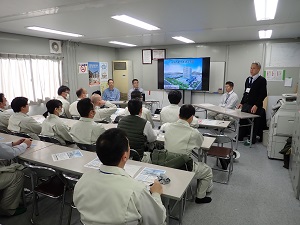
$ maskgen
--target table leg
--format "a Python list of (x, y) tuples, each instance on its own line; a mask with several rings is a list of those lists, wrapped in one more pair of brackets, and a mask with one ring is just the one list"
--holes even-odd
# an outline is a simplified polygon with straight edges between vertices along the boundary
[(252, 119), (248, 119), (251, 125), (250, 141), (250, 146), (249, 146), (251, 149), (252, 145), (253, 131), (254, 122), (254, 118), (250, 118)]
[(236, 119), (236, 151), (238, 148), (238, 139), (239, 133), (240, 123), (240, 119), (238, 119), (240, 118)]

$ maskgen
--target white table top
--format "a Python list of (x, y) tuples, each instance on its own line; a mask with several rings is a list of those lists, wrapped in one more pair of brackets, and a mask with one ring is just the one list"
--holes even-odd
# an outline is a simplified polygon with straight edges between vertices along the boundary
[[(26, 150), (22, 155), (32, 153), (36, 151), (38, 151), (49, 146), (53, 145), (53, 143), (43, 142), (44, 141), (33, 140), (32, 142), (32, 146)], [(0, 133), (1, 140), (0, 141), (3, 142), (13, 142), (23, 138), (23, 137), (14, 136), (14, 135)]]
[(234, 118), (242, 119), (253, 118), (259, 117), (258, 115), (242, 112), (238, 109), (228, 109), (218, 106), (210, 104), (209, 104), (203, 103), (205, 104), (193, 104), (194, 107), (198, 107), (203, 109), (215, 112), (230, 116)]
[[(20, 159), (34, 163), (54, 168), (61, 171), (66, 172), (72, 173), (78, 175), (94, 170), (95, 169), (84, 167), (85, 165), (97, 157), (96, 152), (90, 152), (81, 150), (83, 157), (74, 158), (65, 160), (57, 161), (52, 160), (52, 154), (55, 154), (75, 150), (64, 146), (53, 145), (30, 154), (23, 154), (19, 156)], [(126, 163), (133, 165), (141, 166), (141, 169), (134, 176), (138, 175), (141, 170), (145, 167), (155, 168), (159, 169), (166, 170), (166, 175), (170, 178), (171, 182), (167, 185), (163, 185), (164, 193), (163, 195), (169, 198), (178, 200), (182, 198), (182, 196), (190, 183), (194, 176), (194, 173), (156, 165), (145, 163), (130, 160)]]

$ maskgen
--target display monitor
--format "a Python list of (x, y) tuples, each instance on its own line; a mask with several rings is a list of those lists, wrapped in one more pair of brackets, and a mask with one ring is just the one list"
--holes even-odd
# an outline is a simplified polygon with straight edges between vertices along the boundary
[(173, 89), (182, 90), (207, 91), (209, 91), (209, 86), (210, 64), (210, 57), (206, 57), (202, 58), (176, 58), (158, 59), (158, 89), (164, 89), (169, 90)]

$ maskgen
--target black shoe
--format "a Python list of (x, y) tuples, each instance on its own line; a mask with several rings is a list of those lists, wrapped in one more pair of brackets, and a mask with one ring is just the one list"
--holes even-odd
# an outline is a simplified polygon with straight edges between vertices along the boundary
[(230, 162), (230, 160), (228, 159), (223, 159), (219, 158), (220, 163), (223, 170), (227, 170), (228, 166), (228, 165)]
[(197, 204), (210, 203), (212, 200), (210, 197), (198, 198), (196, 196), (195, 203)]

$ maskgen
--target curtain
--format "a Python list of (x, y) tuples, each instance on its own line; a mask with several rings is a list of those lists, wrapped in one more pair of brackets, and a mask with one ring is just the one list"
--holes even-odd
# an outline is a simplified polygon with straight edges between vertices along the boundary
[(28, 98), (32, 102), (45, 101), (46, 99), (55, 97), (58, 87), (61, 85), (62, 61), (60, 57), (44, 56), (25, 55), (15, 54), (0, 54), (0, 92), (4, 93), (6, 97), (9, 101), (16, 97), (23, 96)]
[(78, 81), (77, 77), (78, 71), (77, 72), (78, 68), (76, 57), (76, 48), (78, 45), (77, 43), (69, 41), (64, 41), (62, 45), (63, 63), (63, 77), (62, 75), (63, 80), (62, 84), (68, 86), (70, 89), (70, 97), (69, 101), (73, 102), (78, 98), (75, 94), (78, 86)]

